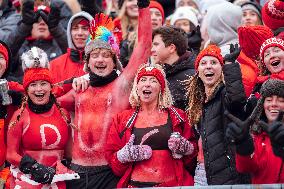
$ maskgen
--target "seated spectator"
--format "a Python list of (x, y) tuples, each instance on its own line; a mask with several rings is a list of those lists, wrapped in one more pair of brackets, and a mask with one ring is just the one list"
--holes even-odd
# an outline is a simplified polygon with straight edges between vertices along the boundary
[(8, 78), (15, 81), (22, 82), (23, 72), (21, 66), (22, 66), (22, 62), (20, 58), (22, 53), (34, 46), (36, 46), (44, 50), (47, 53), (49, 61), (59, 56), (66, 51), (67, 47), (67, 43), (66, 32), (64, 28), (60, 23), (60, 10), (55, 1), (50, 8), (45, 6), (34, 7), (34, 3), (33, 0), (24, 0), (23, 3), (22, 16), (22, 20), (15, 30), (11, 34), (7, 43), (11, 50), (13, 59), (12, 62), (12, 69), (10, 73)]
[(241, 3), (242, 13), (242, 25), (247, 26), (249, 26), (262, 25), (261, 8), (261, 7), (257, 2), (253, 1), (249, 1), (242, 4)]
[(21, 18), (20, 14), (16, 13), (16, 11), (12, 6), (11, 2), (8, 0), (2, 0), (0, 3), (0, 10), (2, 13), (0, 17), (0, 40), (6, 42), (11, 39), (10, 38), (9, 35), (14, 32), (16, 28), (18, 23), (21, 19)]
[[(269, 79), (262, 86), (260, 91), (261, 97), (252, 115), (247, 120), (242, 121), (230, 114), (226, 114), (230, 118), (232, 122), (228, 124), (226, 132), (226, 137), (236, 145), (236, 166), (238, 171), (242, 173), (249, 173), (251, 176), (253, 184), (263, 184), (284, 183), (284, 172), (282, 168), (283, 164), (284, 152), (283, 148), (284, 136), (283, 132), (284, 128), (283, 116), (284, 106), (284, 81)], [(253, 134), (249, 134), (251, 130)]]
[[(172, 100), (163, 69), (160, 65), (143, 65), (137, 72), (129, 99), (132, 109), (123, 111), (114, 117), (110, 130), (106, 148), (106, 155), (113, 172), (118, 176), (122, 177), (117, 186), (119, 188), (159, 187), (182, 186), (188, 186), (193, 185), (193, 177), (188, 173), (186, 169), (192, 166), (193, 161), (197, 154), (197, 142), (193, 130), (188, 121), (184, 112), (172, 106)], [(173, 136), (173, 132), (181, 133), (177, 136)]]
[(12, 164), (10, 170), (12, 175), (10, 188), (18, 187), (35, 189), (38, 188), (54, 188), (65, 189), (65, 184), (64, 180), (78, 179), (79, 175), (65, 168), (60, 162), (64, 156), (67, 157), (70, 150), (67, 145), (69, 140), (71, 140), (71, 130), (70, 126), (76, 127), (70, 123), (71, 121), (67, 112), (60, 107), (52, 93), (53, 84), (51, 75), (48, 68), (48, 61), (47, 54), (42, 50), (36, 47), (32, 47), (32, 49), (22, 55), (24, 74), (23, 86), (26, 94), (23, 100), (21, 108), (15, 112), (9, 126), (7, 137), (7, 160)]

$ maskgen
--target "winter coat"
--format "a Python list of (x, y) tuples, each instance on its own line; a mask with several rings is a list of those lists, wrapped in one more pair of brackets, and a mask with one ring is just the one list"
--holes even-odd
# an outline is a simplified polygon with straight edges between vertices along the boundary
[(225, 138), (225, 132), (228, 121), (223, 112), (227, 109), (235, 115), (243, 108), (246, 101), (246, 97), (244, 91), (241, 77), (239, 64), (233, 63), (231, 64), (224, 65), (223, 70), (225, 81), (225, 86), (222, 82), (215, 90), (215, 91), (207, 102), (203, 106), (203, 110), (202, 115), (198, 124), (198, 130), (202, 139), (202, 145), (204, 156), (205, 169), (207, 180), (209, 185), (238, 184), (244, 183), (243, 176), (239, 174), (236, 170), (234, 157), (235, 153)]
[[(16, 10), (13, 8), (7, 3), (5, 7), (1, 10), (0, 11), (0, 40), (1, 40), (7, 43), (8, 39), (9, 41), (10, 39), (9, 35), (13, 32), (14, 32), (17, 26), (17, 25), (21, 18), (20, 14), (16, 13)], [(3, 2), (9, 0), (3, 0)]]
[(46, 39), (35, 39), (31, 37), (27, 37), (31, 34), (32, 26), (21, 23), (14, 30), (9, 37), (9, 41), (7, 41), (7, 45), (10, 47), (12, 54), (12, 69), (8, 77), (9, 79), (20, 82), (22, 81), (23, 74), (21, 57), (22, 53), (23, 53), (31, 49), (31, 47), (36, 46), (40, 48), (46, 52), (48, 56), (49, 60), (51, 60), (59, 56), (66, 51), (67, 46), (67, 42), (65, 30), (60, 23), (57, 27), (50, 30), (51, 36)]
[[(118, 188), (127, 187), (130, 178), (134, 163), (121, 163), (117, 158), (117, 151), (124, 147), (129, 140), (132, 133), (132, 129), (135, 123), (137, 116), (135, 109), (126, 110), (114, 117), (110, 129), (106, 146), (106, 157), (108, 161), (111, 168), (116, 175), (122, 177), (117, 186)], [(194, 151), (191, 155), (185, 156), (181, 159), (173, 159), (175, 170), (176, 178), (176, 182), (168, 186), (186, 186), (193, 185), (193, 177), (187, 172), (185, 168), (190, 168), (192, 162), (197, 155), (198, 148), (197, 145), (197, 141), (193, 131), (189, 124), (186, 114), (182, 111), (176, 108), (172, 107), (168, 109), (170, 117), (172, 122), (173, 132), (180, 132), (182, 136), (188, 139), (192, 143), (194, 147)]]
[(253, 135), (254, 147), (254, 153), (248, 156), (244, 156), (237, 154), (236, 157), (236, 166), (238, 171), (242, 173), (250, 173), (253, 184), (263, 184), (284, 183), (284, 176), (283, 163), (282, 159), (274, 154), (272, 148), (269, 136), (265, 132), (257, 135)]
[(195, 55), (189, 51), (179, 57), (178, 61), (171, 65), (167, 64), (164, 64), (165, 68), (166, 76), (167, 79), (169, 84), (169, 88), (174, 102), (174, 106), (183, 110), (185, 110), (188, 103), (188, 96), (186, 95), (187, 91), (184, 81), (190, 78), (188, 77), (194, 75), (195, 71), (194, 67)]

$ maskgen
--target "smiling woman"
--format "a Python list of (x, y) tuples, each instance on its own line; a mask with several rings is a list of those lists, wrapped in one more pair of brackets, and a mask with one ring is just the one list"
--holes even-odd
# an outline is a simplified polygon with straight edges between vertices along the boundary
[(186, 186), (193, 185), (193, 178), (186, 169), (193, 166), (194, 162), (193, 160), (197, 154), (197, 142), (193, 130), (188, 121), (185, 112), (172, 106), (172, 100), (163, 69), (160, 65), (152, 65), (144, 64), (138, 69), (129, 99), (132, 109), (123, 111), (114, 118), (107, 141), (106, 151), (108, 160), (112, 169), (115, 174), (122, 177), (117, 186), (119, 188), (147, 187)]
[(189, 79), (188, 86), (189, 99), (188, 108), (188, 112), (190, 123), (195, 126), (200, 135), (198, 143), (199, 148), (198, 161), (194, 179), (195, 185), (240, 184), (249, 181), (236, 171), (233, 149), (227, 143), (224, 137), (225, 124), (227, 119), (224, 115), (225, 108), (237, 114), (239, 110), (241, 110), (245, 104), (246, 98), (244, 91), (239, 64), (234, 62), (239, 54), (239, 47), (232, 45), (230, 49), (231, 53), (227, 55), (223, 59), (220, 48), (214, 45), (209, 45), (208, 47), (200, 52), (195, 61), (195, 70), (197, 70), (196, 74)]
[(58, 173), (58, 167), (62, 167), (60, 162), (67, 153), (68, 142), (70, 138), (69, 132), (70, 118), (66, 111), (60, 107), (52, 93), (52, 81), (51, 74), (48, 68), (48, 61), (46, 53), (37, 47), (34, 47), (22, 55), (24, 72), (23, 86), (26, 93), (21, 108), (13, 116), (10, 123), (7, 138), (7, 160), (12, 164), (11, 169), (13, 177), (11, 181), (11, 188), (21, 187), (28, 188), (43, 188), (48, 187), (65, 188), (64, 180), (69, 180), (79, 178), (77, 174), (71, 171), (66, 170), (62, 172)]

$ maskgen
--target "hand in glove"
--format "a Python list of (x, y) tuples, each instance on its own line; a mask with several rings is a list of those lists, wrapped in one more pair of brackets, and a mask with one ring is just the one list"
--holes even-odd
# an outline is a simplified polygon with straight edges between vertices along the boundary
[(35, 14), (34, 9), (34, 0), (25, 0), (23, 1), (22, 14), (22, 21), (24, 24), (32, 26), (35, 22), (37, 22), (39, 17), (39, 13), (37, 11)]
[(276, 120), (272, 123), (270, 125), (262, 121), (259, 122), (260, 126), (264, 129), (265, 132), (267, 132), (270, 138), (274, 154), (280, 157), (284, 158), (284, 125), (283, 120), (282, 122), (284, 112), (281, 111), (278, 116)]
[(148, 7), (150, 3), (150, 0), (138, 0), (137, 3), (138, 8), (140, 8), (140, 9)]
[(48, 26), (49, 29), (52, 29), (58, 26), (59, 23), (61, 18), (60, 19), (60, 15), (61, 9), (60, 11), (59, 3), (55, 1), (52, 1), (50, 9), (50, 13), (47, 15), (43, 10), (39, 10), (39, 13), (42, 18)]
[(133, 133), (130, 138), (128, 143), (120, 150), (117, 152), (117, 156), (118, 160), (122, 163), (132, 162), (145, 160), (149, 159), (152, 155), (152, 150), (150, 146), (146, 145), (133, 145), (135, 137), (135, 136)]
[(202, 40), (200, 29), (200, 26), (197, 26), (196, 29), (191, 32), (187, 34), (188, 38), (188, 44), (189, 48), (190, 48), (198, 52), (199, 52), (201, 46)]
[(24, 155), (21, 160), (19, 168), (23, 173), (32, 175), (33, 180), (39, 183), (46, 184), (50, 184), (55, 174), (55, 169), (51, 167), (45, 166), (41, 164), (37, 163), (37, 161), (31, 157), (27, 155)]
[(8, 93), (11, 97), (12, 99), (12, 104), (15, 106), (20, 106), (22, 102), (22, 98), (24, 97), (23, 93), (13, 90), (9, 90)]
[(177, 159), (181, 158), (183, 156), (177, 156), (177, 154), (180, 155), (188, 155), (192, 154), (193, 150), (194, 150), (194, 146), (188, 140), (182, 136), (178, 137), (173, 136), (172, 135), (168, 141), (168, 146), (171, 151), (172, 151), (173, 155), (174, 158)]
[(241, 50), (238, 44), (232, 45), (234, 44), (230, 44), (230, 54), (226, 54), (224, 58), (224, 62), (230, 62), (235, 63), (235, 62), (239, 55)]
[(227, 126), (226, 132), (225, 135), (227, 139), (236, 144), (236, 150), (238, 154), (243, 155), (248, 155), (252, 154), (254, 150), (254, 146), (252, 138), (249, 132), (250, 127), (253, 123), (254, 119), (253, 119), (250, 117), (249, 117), (244, 121), (242, 121), (226, 111), (225, 114), (232, 122), (230, 122)]

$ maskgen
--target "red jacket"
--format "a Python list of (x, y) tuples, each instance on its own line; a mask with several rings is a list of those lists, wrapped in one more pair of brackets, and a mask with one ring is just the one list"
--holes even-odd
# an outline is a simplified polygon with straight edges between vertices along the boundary
[[(68, 48), (66, 53), (51, 61), (50, 64), (50, 71), (52, 75), (54, 82), (55, 83), (63, 81), (69, 79), (73, 77), (79, 77), (85, 74), (86, 74), (83, 70), (84, 65), (83, 61), (82, 63), (77, 62), (73, 62), (70, 57), (71, 50), (72, 49)], [(69, 84), (63, 86), (65, 93), (72, 89), (71, 84)]]
[(249, 97), (254, 88), (255, 85), (257, 81), (257, 77), (259, 73), (259, 70), (256, 63), (251, 59), (248, 57), (241, 51), (240, 55), (238, 56), (237, 61), (240, 63), (240, 67), (242, 75), (242, 81), (244, 86), (245, 92), (247, 97)]
[[(126, 110), (114, 117), (113, 122), (110, 129), (106, 146), (106, 157), (114, 173), (118, 176), (122, 177), (117, 186), (118, 188), (127, 187), (127, 185), (131, 175), (133, 163), (126, 163), (124, 164), (118, 161), (116, 152), (125, 146), (129, 139), (132, 133), (132, 129), (135, 123), (136, 117), (134, 113), (136, 111), (133, 109), (129, 110)], [(197, 139), (194, 134), (192, 130), (186, 115), (182, 110), (172, 107), (167, 110), (170, 112), (170, 117), (172, 121), (173, 127), (173, 132), (180, 132), (182, 136), (188, 139), (192, 143), (194, 147), (194, 151), (191, 155), (185, 156), (181, 159), (173, 159), (175, 162), (175, 172), (177, 180), (172, 186), (185, 186), (193, 185), (193, 178), (188, 172), (185, 168), (191, 168), (193, 160), (197, 156), (198, 148), (197, 143)], [(119, 134), (124, 130), (125, 131), (120, 139)], [(126, 127), (130, 119), (133, 118), (130, 124)]]
[(269, 136), (265, 133), (253, 136), (254, 144), (255, 149), (253, 154), (249, 156), (242, 156), (238, 154), (236, 156), (236, 166), (238, 171), (242, 173), (250, 173), (252, 180), (252, 184), (261, 184), (284, 183), (284, 175), (283, 162), (280, 157), (274, 155), (270, 141)]

